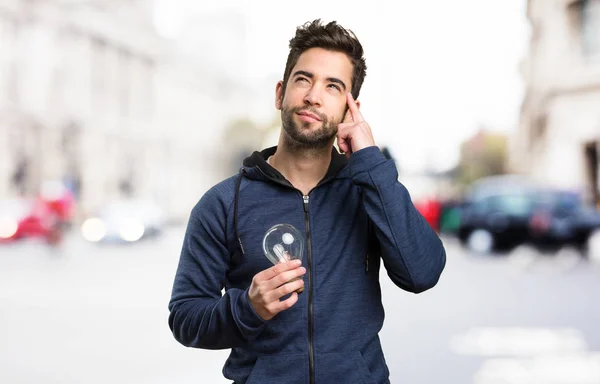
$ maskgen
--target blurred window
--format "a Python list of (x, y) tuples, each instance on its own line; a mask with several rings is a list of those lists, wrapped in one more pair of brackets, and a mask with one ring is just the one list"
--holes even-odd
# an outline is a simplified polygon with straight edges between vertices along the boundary
[(568, 192), (559, 191), (557, 192), (550, 192), (543, 194), (540, 199), (541, 202), (540, 205), (549, 207), (552, 211), (561, 212), (569, 212), (576, 211), (580, 207), (581, 203), (581, 199), (580, 195), (576, 193), (572, 193)]
[(533, 120), (532, 125), (530, 132), (530, 143), (536, 143), (545, 137), (547, 130), (548, 121), (548, 117), (546, 113), (542, 113)]
[(524, 215), (529, 213), (532, 209), (534, 203), (534, 199), (530, 196), (526, 194), (515, 194), (513, 195), (509, 195), (495, 196), (490, 199), (490, 203), (491, 207), (494, 211), (499, 211), (507, 214), (514, 215)]
[(491, 204), (490, 203), (492, 199), (493, 198), (487, 197), (481, 199), (474, 202), (472, 206), (473, 212), (477, 214), (484, 214), (488, 212)]
[(16, 45), (18, 37), (18, 21), (7, 16), (10, 14), (0, 14), (0, 47), (4, 47), (0, 56), (0, 104), (7, 102), (17, 102), (18, 80), (18, 71), (15, 52), (16, 52)]
[(121, 116), (125, 118), (130, 117), (131, 109), (131, 93), (132, 79), (134, 74), (132, 72), (134, 57), (132, 53), (125, 49), (119, 49), (118, 52), (118, 75), (120, 79), (118, 82), (118, 94), (115, 95), (118, 101), (118, 108)]
[(600, 0), (583, 0), (580, 2), (581, 18), (581, 27), (583, 50), (585, 56), (589, 58), (600, 58)]
[(92, 38), (92, 57), (91, 80), (92, 86), (93, 108), (95, 113), (99, 115), (105, 112), (106, 86), (107, 79), (106, 58), (108, 49), (107, 44), (104, 40), (97, 38)]

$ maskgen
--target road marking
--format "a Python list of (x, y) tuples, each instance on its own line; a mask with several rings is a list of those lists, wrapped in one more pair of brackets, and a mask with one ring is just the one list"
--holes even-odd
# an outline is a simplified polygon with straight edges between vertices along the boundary
[(450, 348), (455, 354), (478, 356), (534, 356), (542, 354), (554, 354), (577, 353), (587, 350), (587, 346), (580, 331), (570, 328), (553, 329), (549, 328), (525, 328), (521, 327), (507, 328), (481, 327), (471, 329), (464, 334), (452, 337), (450, 341)]
[(584, 355), (556, 356), (544, 356), (535, 358), (517, 359), (513, 358), (495, 359), (490, 359), (484, 362), (480, 369), (473, 377), (473, 384), (596, 384), (600, 383), (600, 353)]
[(485, 358), (480, 368), (473, 376), (473, 384), (600, 384), (600, 352), (590, 352), (581, 331), (573, 328), (536, 328), (514, 327), (501, 328), (493, 327), (477, 327), (451, 338), (449, 346), (453, 352), (460, 355), (481, 356)]

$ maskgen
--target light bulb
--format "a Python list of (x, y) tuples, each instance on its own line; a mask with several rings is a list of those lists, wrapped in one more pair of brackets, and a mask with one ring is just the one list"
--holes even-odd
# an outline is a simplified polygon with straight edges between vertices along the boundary
[[(293, 226), (289, 224), (277, 224), (269, 229), (264, 236), (263, 241), (263, 250), (265, 255), (274, 265), (296, 259), (302, 260), (304, 256), (304, 239), (301, 232)], [(303, 291), (303, 287), (295, 291), (299, 293)], [(290, 281), (294, 281), (300, 279), (299, 277)]]

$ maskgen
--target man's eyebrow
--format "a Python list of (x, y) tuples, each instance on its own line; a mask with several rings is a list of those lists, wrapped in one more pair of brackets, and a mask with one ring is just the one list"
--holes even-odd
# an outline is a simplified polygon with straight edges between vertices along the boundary
[(328, 79), (327, 77), (327, 81), (334, 83), (340, 84), (342, 87), (344, 91), (346, 91), (346, 87), (345, 83), (341, 80), (337, 78), (331, 77), (329, 77)]
[[(337, 78), (333, 77), (329, 77), (326, 79), (328, 82), (340, 84), (344, 91), (346, 91), (347, 87), (343, 81)], [(297, 72), (296, 70), (292, 76), (293, 77), (301, 75), (311, 79), (315, 76), (311, 73), (303, 70), (298, 70)]]
[(293, 74), (292, 78), (293, 77), (300, 75), (307, 77), (312, 79), (314, 76), (312, 73), (302, 70), (298, 70)]

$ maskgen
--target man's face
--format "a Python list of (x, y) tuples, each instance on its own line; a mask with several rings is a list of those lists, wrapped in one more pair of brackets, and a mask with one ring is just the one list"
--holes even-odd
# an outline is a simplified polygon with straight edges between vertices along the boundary
[(281, 109), (282, 119), (282, 125), (286, 135), (285, 139), (294, 147), (307, 148), (317, 148), (329, 146), (337, 133), (337, 126), (343, 119), (347, 109), (346, 94), (351, 89), (352, 65), (345, 53), (329, 51), (319, 48), (312, 48), (301, 54), (289, 77), (284, 96), (282, 83), (277, 83), (276, 96), (276, 108)]

